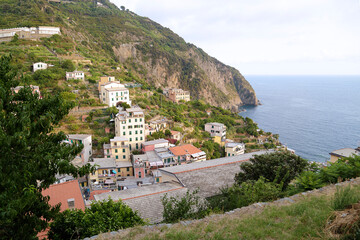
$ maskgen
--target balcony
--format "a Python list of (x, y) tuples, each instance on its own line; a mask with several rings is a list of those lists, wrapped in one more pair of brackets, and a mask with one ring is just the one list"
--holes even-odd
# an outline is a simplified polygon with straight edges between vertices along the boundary
[(99, 174), (98, 177), (114, 177), (117, 175), (115, 174)]

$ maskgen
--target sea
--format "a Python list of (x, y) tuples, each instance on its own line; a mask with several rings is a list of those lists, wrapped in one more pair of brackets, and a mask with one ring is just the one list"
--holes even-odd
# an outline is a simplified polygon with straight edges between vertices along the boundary
[(244, 112), (238, 113), (244, 117), (248, 117), (252, 119), (257, 123), (259, 127), (265, 131), (279, 134), (281, 143), (294, 150), (300, 156), (311, 161), (324, 162), (330, 159), (329, 153), (335, 150), (343, 148), (357, 148), (360, 144), (360, 76), (253, 76), (245, 76), (253, 87), (262, 105), (256, 106), (243, 106)]

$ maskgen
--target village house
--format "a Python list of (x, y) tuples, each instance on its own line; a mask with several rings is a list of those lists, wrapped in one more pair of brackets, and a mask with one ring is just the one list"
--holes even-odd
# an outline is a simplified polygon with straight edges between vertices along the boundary
[(11, 41), (16, 34), (20, 40), (21, 39), (37, 40), (43, 37), (50, 37), (53, 35), (57, 34), (61, 34), (60, 28), (58, 27), (46, 26), (41, 26), (37, 27), (29, 27), (31, 28), (25, 27), (6, 29), (0, 29), (0, 42), (9, 41)]
[(117, 106), (117, 103), (122, 102), (124, 102), (130, 105), (131, 105), (130, 94), (129, 96), (129, 91), (124, 85), (119, 83), (120, 82), (110, 82), (101, 85), (100, 95), (100, 99), (101, 103), (106, 104), (110, 107)]
[(154, 148), (169, 148), (169, 141), (165, 139), (155, 139), (157, 140), (147, 141), (143, 143), (142, 144), (142, 152), (152, 151), (156, 149)]
[(145, 120), (144, 111), (139, 107), (132, 107), (118, 113), (115, 118), (115, 133), (116, 137), (126, 137), (129, 141), (129, 151), (137, 150), (141, 150), (141, 145), (145, 140)]
[(152, 120), (148, 121), (148, 123), (149, 129), (153, 129), (157, 132), (162, 131), (168, 128), (170, 124), (171, 120), (170, 122), (165, 116), (164, 118), (156, 120)]
[(89, 174), (89, 182), (90, 186), (97, 185), (106, 185), (115, 187), (116, 181), (116, 164), (115, 159), (111, 158), (94, 158), (92, 162), (90, 162), (91, 165), (96, 166), (96, 171), (92, 173)]
[[(110, 140), (110, 157), (115, 158), (117, 162), (118, 161), (130, 161), (130, 154), (128, 138), (124, 137), (115, 137), (115, 138)], [(106, 155), (107, 157), (109, 156), (107, 155)]]
[(192, 162), (206, 161), (206, 153), (203, 151), (190, 144), (180, 146), (172, 147), (169, 148), (169, 151), (173, 154), (179, 165), (187, 163)]
[(224, 124), (220, 123), (213, 122), (211, 123), (206, 123), (205, 126), (205, 131), (210, 133), (211, 137), (213, 137), (214, 138), (214, 142), (216, 142), (220, 144), (225, 141), (226, 137), (226, 127)]
[(66, 80), (85, 80), (85, 75), (83, 71), (76, 71), (72, 72), (66, 72)]
[(330, 162), (332, 162), (333, 163), (342, 158), (354, 156), (352, 155), (360, 155), (360, 151), (356, 149), (350, 148), (344, 148), (342, 149), (336, 150), (330, 153)]
[(235, 156), (240, 155), (245, 153), (245, 144), (243, 143), (229, 142), (225, 144), (225, 152), (226, 156)]
[(40, 62), (36, 62), (38, 63), (34, 63), (33, 66), (33, 72), (36, 72), (38, 70), (44, 70), (48, 68), (49, 67), (50, 67), (54, 66), (46, 63)]
[(135, 178), (142, 178), (146, 176), (147, 172), (145, 162), (139, 158), (135, 159), (134, 157), (133, 162), (134, 174)]
[(70, 134), (67, 139), (66, 142), (73, 144), (83, 144), (83, 149), (79, 155), (82, 161), (82, 165), (83, 164), (87, 163), (92, 155), (92, 137), (91, 135), (83, 134)]
[(172, 139), (176, 139), (178, 141), (182, 140), (181, 139), (181, 132), (177, 131), (171, 131), (171, 137)]
[[(41, 93), (39, 89), (39, 86), (31, 85), (28, 86), (31, 88), (33, 94), (38, 94), (39, 96), (40, 99), (41, 97)], [(14, 93), (17, 93), (21, 90), (19, 89), (23, 89), (25, 87), (23, 86), (18, 86), (14, 88), (12, 88), (12, 89)]]
[(106, 84), (104, 83), (115, 82), (115, 77), (113, 76), (103, 76), (99, 78), (101, 79), (100, 80), (98, 84), (98, 90), (100, 93), (101, 89), (101, 85)]
[(173, 88), (175, 89), (169, 89), (168, 92), (168, 98), (172, 101), (177, 103), (182, 100), (186, 102), (189, 101), (190, 101), (190, 93), (189, 91), (185, 91), (181, 89), (177, 89)]

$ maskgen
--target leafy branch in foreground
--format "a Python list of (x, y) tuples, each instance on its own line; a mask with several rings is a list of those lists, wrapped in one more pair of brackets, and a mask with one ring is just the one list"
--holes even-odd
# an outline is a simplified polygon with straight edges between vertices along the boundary
[(33, 94), (30, 87), (25, 87), (16, 94), (13, 90), (18, 84), (16, 72), (12, 71), (11, 62), (11, 56), (2, 56), (0, 60), (0, 214), (0, 238), (13, 239), (27, 239), (36, 238), (37, 233), (47, 228), (49, 222), (58, 214), (60, 206), (49, 206), (49, 197), (44, 197), (40, 192), (55, 182), (57, 173), (64, 174), (70, 174), (76, 177), (84, 175), (92, 170), (89, 164), (81, 168), (74, 166), (71, 162), (81, 150), (83, 146), (69, 145), (61, 142), (66, 139), (65, 133), (52, 133), (53, 127), (58, 124), (61, 119), (68, 114), (73, 104), (64, 101), (59, 95), (49, 96), (40, 99), (38, 94)]

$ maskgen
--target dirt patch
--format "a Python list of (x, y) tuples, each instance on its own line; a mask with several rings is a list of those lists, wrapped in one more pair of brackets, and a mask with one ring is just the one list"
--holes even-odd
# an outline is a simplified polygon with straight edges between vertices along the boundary
[(329, 217), (328, 223), (325, 229), (329, 237), (334, 238), (340, 238), (345, 235), (353, 233), (359, 225), (360, 215), (360, 202), (355, 204), (342, 211), (335, 211), (332, 216)]

